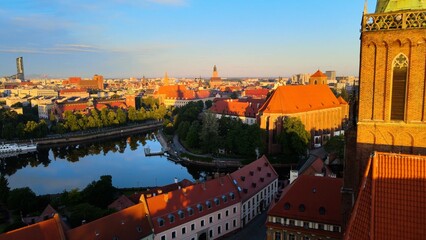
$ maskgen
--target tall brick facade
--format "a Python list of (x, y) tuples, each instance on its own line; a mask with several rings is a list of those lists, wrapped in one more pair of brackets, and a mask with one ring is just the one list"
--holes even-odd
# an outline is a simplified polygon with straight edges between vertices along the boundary
[[(373, 14), (364, 13), (363, 17), (361, 35), (359, 107), (356, 132), (356, 144), (347, 144), (345, 166), (345, 188), (356, 194), (359, 188), (359, 184), (366, 167), (370, 155), (376, 151), (426, 155), (426, 10), (406, 10), (400, 9), (384, 12), (378, 10)], [(345, 216), (349, 212), (347, 208), (344, 212)], [(350, 154), (356, 151), (356, 155)]]

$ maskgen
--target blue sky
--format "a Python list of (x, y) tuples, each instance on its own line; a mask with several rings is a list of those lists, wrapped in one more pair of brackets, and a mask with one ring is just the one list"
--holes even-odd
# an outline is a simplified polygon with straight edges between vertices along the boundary
[[(15, 57), (24, 56), (25, 75), (40, 74), (55, 77), (81, 76), (90, 77), (99, 73), (107, 77), (152, 77), (163, 76), (166, 70), (171, 77), (210, 77), (214, 64), (218, 65), (219, 75), (223, 77), (266, 77), (289, 76), (298, 73), (313, 73), (319, 68), (323, 70), (336, 70), (338, 75), (358, 75), (360, 23), (364, 4), (364, 0), (299, 0), (295, 1), (273, 0), (74, 0), (2, 0), (0, 7), (0, 76), (12, 75), (16, 73)], [(369, 1), (369, 13), (374, 11), (375, 1)]]

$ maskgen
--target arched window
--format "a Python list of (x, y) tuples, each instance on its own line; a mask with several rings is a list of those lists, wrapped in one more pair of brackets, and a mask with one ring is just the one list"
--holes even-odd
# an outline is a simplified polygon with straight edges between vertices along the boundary
[(394, 59), (393, 64), (392, 90), (391, 109), (391, 120), (404, 120), (405, 113), (406, 97), (406, 85), (408, 69), (408, 59), (405, 55), (401, 53)]

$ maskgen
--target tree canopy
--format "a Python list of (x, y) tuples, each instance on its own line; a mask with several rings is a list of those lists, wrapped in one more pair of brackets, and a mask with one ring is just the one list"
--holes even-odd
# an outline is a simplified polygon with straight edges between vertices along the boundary
[(293, 117), (286, 117), (283, 121), (283, 128), (282, 132), (278, 134), (278, 140), (282, 145), (283, 154), (293, 157), (297, 157), (305, 155), (307, 150), (310, 139), (310, 134), (306, 131), (304, 126), (302, 122), (299, 118)]

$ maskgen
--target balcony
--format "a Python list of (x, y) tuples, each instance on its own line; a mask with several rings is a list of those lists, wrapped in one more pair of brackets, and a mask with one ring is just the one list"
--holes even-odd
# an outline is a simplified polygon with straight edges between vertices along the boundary
[(426, 10), (419, 10), (417, 11), (403, 11), (393, 12), (374, 14), (366, 14), (363, 16), (362, 27), (362, 32), (367, 32), (383, 30), (390, 30), (413, 29), (426, 29)]

